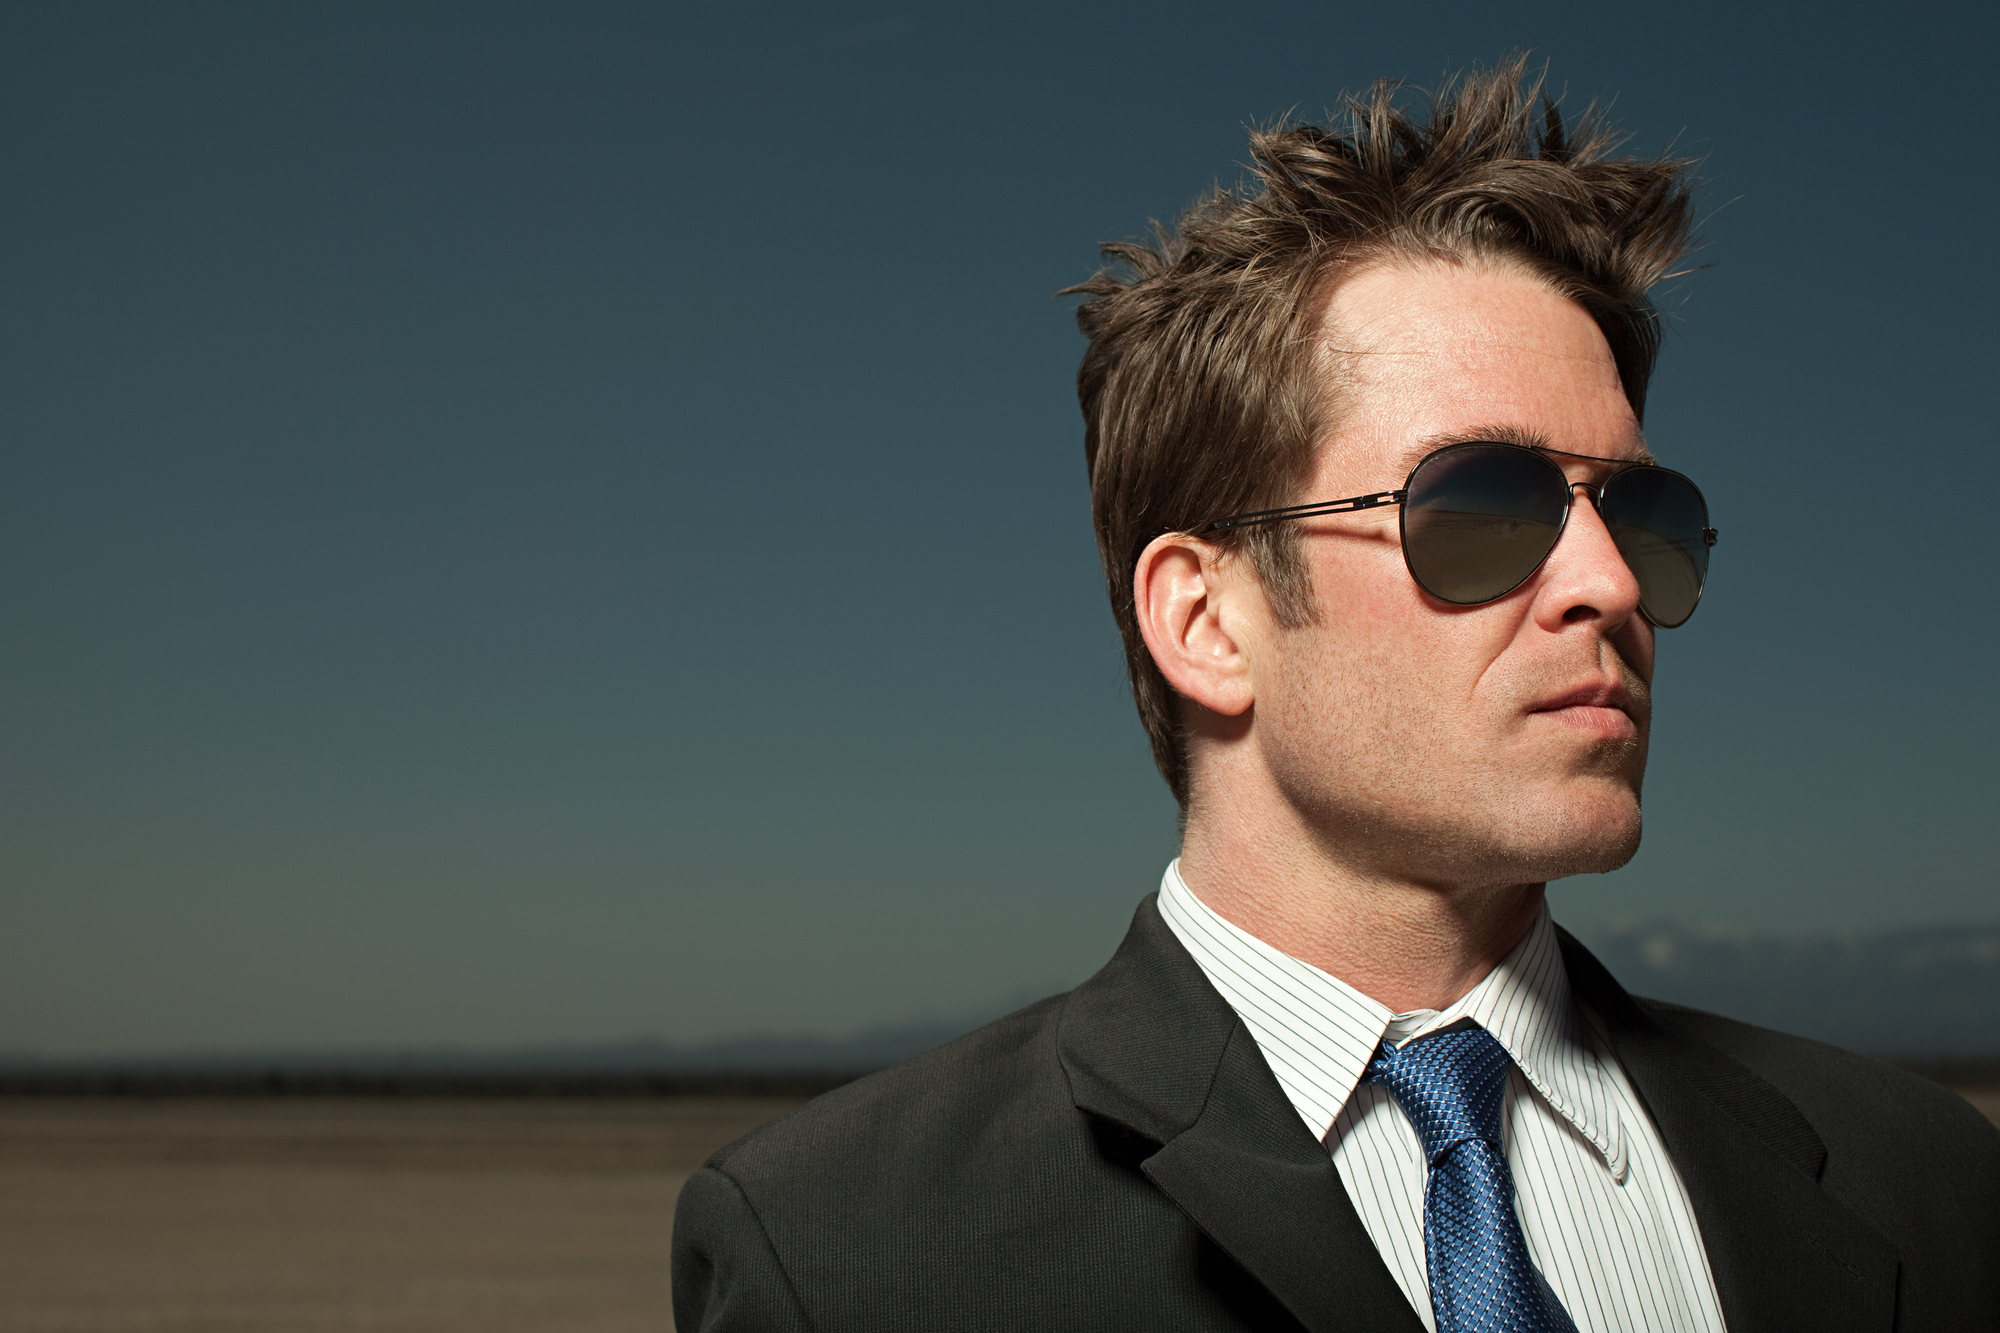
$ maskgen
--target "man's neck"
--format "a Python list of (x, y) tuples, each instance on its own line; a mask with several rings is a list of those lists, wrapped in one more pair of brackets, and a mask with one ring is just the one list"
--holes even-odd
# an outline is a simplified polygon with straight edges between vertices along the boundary
[(1398, 1013), (1448, 1007), (1481, 981), (1526, 934), (1543, 902), (1543, 884), (1472, 890), (1443, 889), (1355, 868), (1315, 848), (1233, 833), (1228, 822), (1190, 819), (1181, 855), (1181, 878), (1202, 901), (1225, 919), (1283, 952), (1318, 967)]

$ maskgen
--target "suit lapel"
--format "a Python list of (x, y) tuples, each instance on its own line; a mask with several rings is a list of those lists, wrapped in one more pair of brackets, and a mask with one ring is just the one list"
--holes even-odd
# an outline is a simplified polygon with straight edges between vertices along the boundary
[(1077, 1107), (1092, 1115), (1117, 1123), (1161, 1146), (1141, 1163), (1143, 1172), (1213, 1240), (1312, 1331), (1356, 1327), (1421, 1333), (1421, 1324), (1369, 1238), (1324, 1147), (1307, 1132), (1243, 1025), (1173, 936), (1149, 896), (1141, 905), (1124, 943), (1106, 968), (1073, 993), (1062, 1020), (1058, 1051)]
[(1564, 932), (1561, 945), (1574, 993), (1603, 1019), (1616, 1054), (1642, 1097), (1687, 1188), (1730, 1333), (1770, 1329), (1810, 1329), (1827, 1333), (1880, 1333), (1894, 1324), (1899, 1259), (1887, 1241), (1818, 1185), (1827, 1155), (1821, 1139), (1791, 1101), (1770, 1084), (1719, 1051), (1669, 1030), (1630, 997), (1589, 952)]

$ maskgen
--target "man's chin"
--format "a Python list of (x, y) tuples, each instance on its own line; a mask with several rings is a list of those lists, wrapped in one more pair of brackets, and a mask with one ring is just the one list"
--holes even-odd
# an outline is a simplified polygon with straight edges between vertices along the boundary
[(1567, 855), (1551, 859), (1544, 873), (1537, 877), (1546, 882), (1578, 875), (1607, 873), (1621, 868), (1629, 862), (1637, 852), (1639, 839), (1635, 836), (1616, 845), (1570, 849)]
[(1527, 858), (1539, 863), (1540, 872), (1535, 878), (1545, 881), (1583, 874), (1607, 873), (1625, 866), (1639, 850), (1643, 824), (1635, 801), (1625, 809), (1593, 812), (1590, 816), (1568, 820), (1548, 832), (1539, 847), (1521, 849)]
[(1550, 803), (1519, 812), (1495, 832), (1495, 870), (1514, 882), (1541, 882), (1585, 874), (1606, 873), (1622, 867), (1634, 857), (1641, 843), (1642, 819), (1636, 792), (1621, 788)]

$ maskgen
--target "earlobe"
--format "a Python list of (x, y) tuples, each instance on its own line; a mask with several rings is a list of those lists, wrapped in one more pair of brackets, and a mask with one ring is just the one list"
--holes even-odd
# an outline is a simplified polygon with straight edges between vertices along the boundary
[(1239, 639), (1243, 609), (1238, 604), (1246, 593), (1219, 547), (1183, 534), (1166, 534), (1149, 543), (1136, 562), (1134, 585), (1135, 612), (1149, 651), (1168, 683), (1180, 694), (1215, 713), (1234, 717), (1248, 710), (1254, 700), (1249, 660)]

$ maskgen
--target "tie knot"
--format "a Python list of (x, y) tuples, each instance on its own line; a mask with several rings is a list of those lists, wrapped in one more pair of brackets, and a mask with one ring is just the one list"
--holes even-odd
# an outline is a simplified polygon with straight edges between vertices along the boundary
[(1428, 1163), (1435, 1169), (1441, 1158), (1461, 1143), (1477, 1139), (1501, 1145), (1501, 1104), (1512, 1058), (1489, 1032), (1477, 1027), (1439, 1033), (1394, 1048), (1379, 1047), (1363, 1081), (1381, 1083), (1390, 1091), (1418, 1133)]

